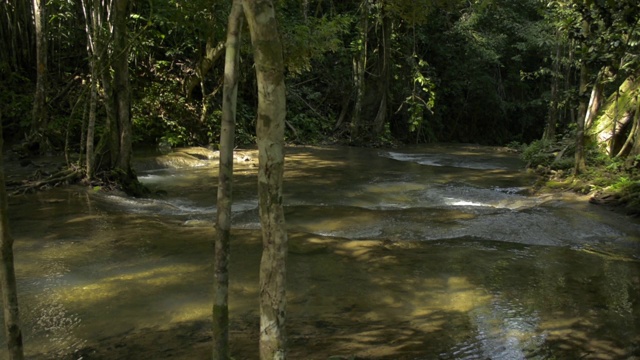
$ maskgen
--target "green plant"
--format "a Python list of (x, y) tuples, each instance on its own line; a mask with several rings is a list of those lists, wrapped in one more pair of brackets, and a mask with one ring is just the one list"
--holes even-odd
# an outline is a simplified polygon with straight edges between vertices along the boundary
[(619, 191), (627, 189), (636, 184), (638, 184), (638, 181), (634, 180), (628, 176), (620, 176), (610, 187), (610, 189)]
[(548, 149), (550, 145), (550, 142), (543, 140), (535, 140), (525, 147), (522, 153), (522, 158), (527, 162), (529, 167), (545, 166), (549, 166), (553, 161), (555, 157), (553, 153), (549, 153)]

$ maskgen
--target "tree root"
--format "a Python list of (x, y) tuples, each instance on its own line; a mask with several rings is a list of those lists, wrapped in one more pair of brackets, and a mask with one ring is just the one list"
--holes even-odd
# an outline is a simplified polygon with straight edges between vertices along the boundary
[(144, 197), (150, 194), (149, 189), (139, 182), (134, 172), (126, 172), (120, 169), (105, 171), (96, 174), (95, 178), (90, 181), (86, 179), (84, 169), (71, 165), (49, 175), (44, 174), (39, 168), (28, 180), (6, 182), (7, 192), (12, 196), (19, 195), (41, 191), (60, 186), (78, 183), (89, 186), (98, 187), (105, 191), (122, 191), (131, 196), (138, 197)]
[(73, 168), (66, 168), (43, 179), (38, 178), (42, 175), (38, 170), (34, 175), (34, 180), (26, 180), (18, 182), (7, 183), (8, 190), (11, 190), (10, 195), (20, 195), (30, 193), (47, 189), (76, 182), (84, 176), (79, 169), (71, 167)]

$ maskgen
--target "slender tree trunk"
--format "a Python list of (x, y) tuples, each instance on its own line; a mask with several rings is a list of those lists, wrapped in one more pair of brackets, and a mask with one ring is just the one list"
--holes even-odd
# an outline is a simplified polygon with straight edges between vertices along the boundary
[(598, 74), (592, 89), (585, 117), (585, 129), (588, 129), (593, 123), (598, 113), (603, 100), (604, 85), (602, 81), (606, 69), (602, 68)]
[(33, 0), (33, 7), (35, 24), (37, 68), (37, 72), (36, 89), (34, 97), (32, 125), (31, 131), (32, 141), (38, 143), (40, 147), (40, 152), (46, 151), (47, 145), (47, 140), (45, 135), (47, 122), (46, 94), (47, 68), (47, 48), (46, 25), (46, 17), (45, 0)]
[[(80, 167), (84, 166), (85, 162), (86, 148), (86, 138), (88, 117), (89, 109), (89, 101), (85, 101), (83, 105), (83, 109), (81, 127), (81, 133), (80, 131), (81, 136), (80, 140), (77, 165)], [(83, 80), (83, 85), (87, 85), (84, 82)]]
[(109, 168), (115, 168), (119, 157), (120, 147), (120, 143), (118, 119), (118, 115), (115, 96), (112, 84), (112, 77), (108, 67), (101, 66), (102, 92), (106, 115), (105, 133), (107, 145), (109, 149)]
[[(4, 177), (4, 169), (2, 153), (3, 140), (2, 131), (2, 126), (0, 126), (0, 262), (0, 288), (2, 295), (4, 319), (4, 330), (8, 348), (9, 360), (22, 360), (24, 357), (23, 353), (22, 334), (20, 324), (16, 282), (14, 265), (13, 246), (13, 240), (9, 233), (7, 214), (8, 208)], [(1, 123), (1, 113), (0, 115), (0, 125)]]
[[(574, 50), (576, 46), (575, 44), (575, 40), (572, 40), (569, 45), (563, 47), (563, 51), (567, 51), (567, 61), (564, 62), (563, 67), (563, 74), (564, 78), (563, 85), (563, 93), (566, 94), (572, 91), (573, 85), (571, 85), (571, 80), (573, 77), (574, 66), (573, 65), (575, 57)], [(569, 107), (566, 103), (562, 108), (562, 113), (559, 119), (562, 125), (570, 124), (575, 122), (575, 107), (569, 101)]]
[(95, 161), (94, 143), (95, 135), (96, 111), (97, 103), (97, 86), (98, 76), (96, 60), (92, 58), (91, 63), (91, 76), (89, 106), (88, 122), (86, 136), (86, 177), (89, 181), (93, 178)]
[(209, 100), (209, 95), (207, 94), (207, 90), (205, 84), (204, 78), (201, 77), (200, 86), (202, 94), (202, 104), (200, 118), (200, 122), (201, 124), (205, 124), (209, 109), (208, 110)]
[(260, 356), (261, 360), (284, 359), (287, 353), (286, 334), (286, 273), (287, 237), (283, 207), (282, 187), (284, 168), (284, 136), (286, 109), (283, 54), (272, 0), (244, 0), (243, 5), (251, 35), (258, 87), (257, 136), (259, 155), (258, 189), (259, 193), (259, 210), (262, 228), (263, 244), (263, 251), (260, 268)]
[(555, 139), (556, 133), (556, 129), (558, 122), (559, 88), (560, 66), (561, 47), (560, 38), (560, 33), (559, 30), (556, 34), (556, 52), (553, 64), (553, 69), (551, 85), (551, 103), (550, 103), (548, 119), (543, 135), (543, 140), (551, 141)]
[(127, 175), (131, 175), (132, 135), (131, 112), (131, 101), (129, 79), (128, 57), (129, 51), (127, 41), (127, 20), (129, 12), (129, 0), (115, 0), (114, 19), (114, 41), (113, 52), (114, 86), (116, 102), (118, 125), (120, 132), (120, 143), (119, 155), (117, 159), (117, 167), (125, 171)]
[(382, 54), (382, 63), (380, 69), (379, 92), (380, 90), (380, 103), (376, 117), (373, 124), (374, 138), (378, 138), (382, 133), (384, 129), (384, 126), (388, 119), (389, 110), (388, 109), (390, 80), (391, 74), (391, 58), (390, 54), (391, 44), (391, 30), (392, 32), (391, 20), (387, 15), (384, 9), (385, 4), (381, 4), (382, 38), (382, 42), (380, 50)]
[(577, 120), (575, 154), (574, 175), (578, 175), (585, 171), (586, 167), (584, 149), (584, 137), (585, 123), (588, 105), (587, 88), (587, 76), (588, 78), (586, 63), (581, 65), (580, 73), (579, 98), (580, 96)]
[[(586, 59), (582, 59), (580, 69), (579, 100), (579, 105), (577, 121), (576, 138), (575, 161), (573, 174), (578, 175), (585, 171), (586, 167), (584, 149), (584, 134), (586, 117), (588, 109), (588, 102), (589, 100), (587, 95), (588, 77), (588, 71), (586, 61)], [(589, 23), (584, 19), (582, 25), (584, 35), (588, 35), (589, 31)]]
[(368, 40), (368, 19), (369, 13), (368, 0), (361, 3), (361, 13), (360, 25), (362, 33), (359, 42), (358, 52), (354, 55), (353, 62), (353, 80), (355, 91), (355, 96), (354, 109), (352, 114), (351, 129), (351, 134), (352, 140), (359, 140), (360, 135), (360, 131), (362, 127), (362, 110), (365, 92), (365, 78)]
[[(625, 160), (625, 167), (630, 168), (638, 165), (637, 160), (638, 155), (640, 155), (640, 100), (637, 94), (635, 97), (636, 106), (635, 113), (633, 119), (634, 123), (632, 129), (629, 139), (633, 139), (631, 149)], [(624, 150), (625, 146), (621, 149)]]
[(82, 2), (83, 12), (85, 19), (85, 30), (87, 34), (87, 52), (91, 71), (90, 84), (90, 91), (88, 113), (88, 122), (86, 130), (86, 179), (91, 180), (94, 174), (95, 156), (94, 146), (95, 140), (95, 129), (99, 74), (98, 68), (99, 64), (99, 53), (101, 49), (98, 43), (98, 34), (100, 30), (100, 0), (93, 0), (91, 3), (87, 0)]
[(242, 0), (233, 0), (231, 11), (229, 15), (226, 46), (221, 129), (220, 142), (220, 156), (217, 201), (214, 271), (213, 337), (213, 360), (229, 360), (229, 331), (228, 298), (229, 275), (228, 270), (230, 242), (233, 166), (233, 153), (235, 133), (239, 64), (239, 55), (243, 17)]
[[(95, 152), (99, 152), (105, 157), (104, 161), (108, 169), (113, 169), (117, 167), (120, 156), (120, 133), (118, 115), (117, 97), (115, 93), (114, 78), (112, 75), (111, 68), (118, 54), (108, 39), (99, 30), (94, 32), (94, 52), (98, 66), (98, 77), (102, 86), (98, 89), (98, 93), (101, 98), (105, 108), (106, 117), (105, 128), (100, 138)], [(115, 35), (115, 24), (114, 7), (112, 1), (98, 0), (93, 0), (93, 17), (98, 23), (98, 29), (108, 27), (109, 31)], [(106, 147), (107, 151), (102, 150)]]

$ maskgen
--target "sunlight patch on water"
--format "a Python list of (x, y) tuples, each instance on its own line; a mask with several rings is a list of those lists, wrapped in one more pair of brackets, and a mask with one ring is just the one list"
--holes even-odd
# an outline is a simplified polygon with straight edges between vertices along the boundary
[(487, 204), (470, 201), (457, 199), (453, 198), (446, 198), (445, 196), (444, 201), (446, 205), (455, 206), (462, 206), (483, 207), (487, 207), (487, 206), (491, 207), (491, 205)]
[[(119, 297), (123, 288), (132, 287), (142, 291), (145, 289), (156, 289), (176, 284), (182, 283), (185, 276), (191, 273), (202, 271), (202, 266), (190, 264), (167, 264), (163, 265), (147, 264), (154, 266), (149, 268), (139, 267), (124, 266), (111, 270), (116, 272), (109, 276), (91, 280), (87, 279), (83, 283), (70, 287), (64, 286), (56, 289), (59, 297), (67, 303), (71, 303), (76, 302), (82, 304), (96, 302), (108, 301), (113, 298)], [(105, 271), (106, 274), (111, 271)]]

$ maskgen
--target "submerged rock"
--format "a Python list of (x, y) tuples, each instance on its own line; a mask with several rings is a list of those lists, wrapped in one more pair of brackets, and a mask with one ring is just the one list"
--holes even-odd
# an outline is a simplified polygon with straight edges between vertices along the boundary
[(181, 225), (188, 227), (213, 227), (214, 225), (215, 224), (211, 221), (207, 220), (189, 219), (191, 220), (187, 220)]
[[(216, 165), (220, 157), (220, 151), (201, 147), (187, 147), (185, 148), (178, 148), (168, 153), (157, 156), (143, 158), (136, 161), (136, 169), (141, 170), (147, 170), (161, 168), (186, 168)], [(239, 163), (250, 164), (257, 163), (257, 150), (235, 150), (233, 156), (235, 163)]]

